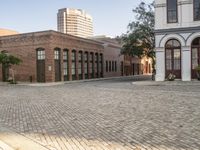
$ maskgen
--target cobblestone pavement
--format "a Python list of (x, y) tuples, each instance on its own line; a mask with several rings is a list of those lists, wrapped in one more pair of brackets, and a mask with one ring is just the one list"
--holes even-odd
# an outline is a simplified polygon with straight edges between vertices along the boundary
[(48, 87), (12, 86), (0, 86), (0, 124), (37, 142), (45, 146), (51, 150), (145, 150), (200, 150), (200, 84), (185, 83), (169, 85), (171, 83), (163, 84), (132, 84), (134, 78), (127, 78), (125, 79), (119, 79), (60, 85)]

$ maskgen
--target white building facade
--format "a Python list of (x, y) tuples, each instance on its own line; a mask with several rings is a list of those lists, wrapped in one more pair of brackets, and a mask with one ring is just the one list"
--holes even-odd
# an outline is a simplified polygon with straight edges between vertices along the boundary
[(195, 68), (200, 64), (200, 0), (155, 0), (155, 26), (156, 48), (156, 81), (164, 81), (169, 74), (172, 73), (176, 75), (176, 78), (180, 79), (183, 81), (189, 81), (196, 78)]

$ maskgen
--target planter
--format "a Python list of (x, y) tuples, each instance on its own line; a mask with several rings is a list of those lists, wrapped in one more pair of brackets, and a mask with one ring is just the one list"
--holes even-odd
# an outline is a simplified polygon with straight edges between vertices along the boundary
[(167, 80), (170, 81), (174, 81), (176, 77), (177, 76), (172, 73), (171, 73), (167, 76)]
[(174, 81), (176, 79), (168, 79), (168, 81)]

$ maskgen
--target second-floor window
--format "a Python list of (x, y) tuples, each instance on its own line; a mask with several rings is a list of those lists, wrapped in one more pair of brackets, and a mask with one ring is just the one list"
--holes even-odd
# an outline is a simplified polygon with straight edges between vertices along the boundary
[(194, 0), (194, 18), (195, 22), (196, 20), (200, 20), (200, 0)]
[(178, 21), (178, 17), (177, 4), (177, 0), (167, 0), (167, 22), (170, 23), (177, 23)]

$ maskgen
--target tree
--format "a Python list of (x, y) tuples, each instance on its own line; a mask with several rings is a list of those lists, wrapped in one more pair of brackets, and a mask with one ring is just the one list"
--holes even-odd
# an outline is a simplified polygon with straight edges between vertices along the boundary
[(154, 7), (154, 3), (148, 4), (143, 3), (145, 2), (141, 2), (138, 7), (136, 7), (133, 11), (136, 15), (135, 21), (131, 22), (128, 26), (128, 30), (127, 34), (122, 35), (123, 46), (122, 50), (122, 54), (127, 54), (131, 56), (136, 56), (141, 57), (146, 56), (152, 58), (153, 62), (153, 70), (155, 66), (155, 50), (154, 52), (155, 46), (155, 41), (154, 28), (155, 22)]
[[(19, 65), (22, 61), (22, 60), (16, 57), (5, 52), (1, 52), (0, 55), (0, 64), (2, 64), (2, 66), (5, 70), (9, 70), (10, 69), (12, 65)], [(15, 82), (15, 80), (14, 69), (12, 72), (12, 81)]]

